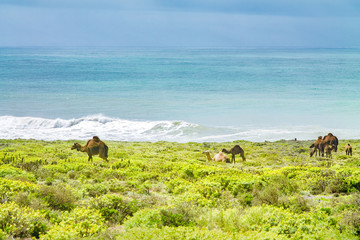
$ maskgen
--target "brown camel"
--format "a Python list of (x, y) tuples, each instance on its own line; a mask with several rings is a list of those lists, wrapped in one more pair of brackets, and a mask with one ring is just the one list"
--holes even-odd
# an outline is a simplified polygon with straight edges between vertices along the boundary
[(319, 157), (321, 153), (321, 145), (323, 141), (323, 140), (322, 136), (319, 136), (317, 140), (310, 146), (310, 148), (314, 148), (310, 153), (310, 157), (312, 157), (315, 153), (315, 157), (316, 156), (318, 152)]
[(236, 145), (228, 151), (225, 149), (222, 150), (222, 152), (224, 152), (228, 154), (232, 153), (232, 157), (231, 162), (235, 163), (235, 156), (236, 154), (240, 154), (244, 162), (245, 161), (246, 161), (245, 155), (244, 154), (244, 150), (238, 145)]
[(335, 145), (332, 145), (326, 144), (324, 148), (325, 154), (326, 152), (326, 157), (328, 158), (332, 158), (332, 153), (331, 155), (332, 150), (335, 150)]
[(208, 161), (225, 162), (229, 163), (230, 162), (228, 156), (222, 152), (221, 151), (218, 153), (212, 158), (211, 159), (210, 153), (211, 152), (207, 150), (203, 152), (207, 157)]
[(71, 148), (71, 150), (76, 149), (77, 151), (86, 152), (88, 155), (89, 156), (88, 161), (92, 161), (92, 155), (98, 155), (99, 153), (99, 157), (107, 161), (108, 153), (108, 146), (96, 136), (95, 135), (92, 139), (88, 140), (85, 146), (81, 146), (79, 143), (74, 143), (74, 144)]
[[(334, 149), (336, 153), (337, 152), (338, 140), (338, 138), (331, 133), (328, 133), (328, 135), (324, 136), (323, 141), (323, 147), (325, 147), (325, 145), (334, 145)], [(323, 153), (324, 149), (322, 152), (322, 156), (324, 155)]]
[(347, 155), (353, 156), (352, 155), (352, 146), (349, 144), (348, 143), (345, 147), (346, 156)]

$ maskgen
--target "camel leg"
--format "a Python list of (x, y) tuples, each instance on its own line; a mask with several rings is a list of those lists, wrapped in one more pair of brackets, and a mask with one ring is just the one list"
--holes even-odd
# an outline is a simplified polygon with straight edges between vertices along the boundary
[(92, 154), (88, 153), (88, 157), (89, 155), (88, 160), (88, 161), (92, 161)]
[(102, 159), (107, 161), (107, 158), (105, 156), (105, 152), (103, 148), (100, 148), (99, 151), (99, 157), (102, 158)]
[(235, 154), (232, 154), (232, 161), (234, 165), (235, 163)]
[(107, 157), (106, 157), (103, 155), (99, 155), (103, 160), (108, 161)]
[(241, 153), (240, 151), (241, 158), (242, 156), (243, 161), (247, 161), (246, 160), (243, 150)]

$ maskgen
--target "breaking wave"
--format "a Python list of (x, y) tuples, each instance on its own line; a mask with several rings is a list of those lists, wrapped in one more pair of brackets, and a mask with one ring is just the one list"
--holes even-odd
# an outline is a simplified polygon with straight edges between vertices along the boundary
[[(52, 119), (28, 117), (0, 116), (0, 139), (15, 139), (19, 138), (24, 139), (53, 140), (86, 140), (96, 135), (105, 140), (124, 141), (163, 141), (186, 142), (205, 142), (209, 141), (220, 142), (239, 140), (260, 141), (268, 140), (273, 141), (283, 139), (292, 139), (297, 138), (300, 140), (313, 139), (320, 135), (326, 134), (329, 129), (325, 130), (318, 127), (308, 126), (281, 128), (258, 129), (252, 128), (242, 129), (231, 127), (217, 127), (207, 126), (181, 121), (138, 121), (107, 117), (102, 115), (94, 115), (73, 119)], [(346, 138), (353, 138), (354, 131), (341, 130), (342, 136)], [(334, 133), (339, 130), (333, 129)]]

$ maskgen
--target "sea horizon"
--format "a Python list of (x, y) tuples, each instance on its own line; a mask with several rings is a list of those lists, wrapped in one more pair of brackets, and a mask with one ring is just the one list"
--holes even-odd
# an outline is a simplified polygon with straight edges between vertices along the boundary
[(356, 84), (359, 77), (360, 49), (356, 48), (189, 48), (177, 48), (69, 47), (0, 47), (0, 86), (2, 93), (0, 104), (0, 139), (31, 138), (45, 140), (67, 140), (74, 139), (85, 140), (95, 134), (106, 140), (130, 141), (225, 142), (238, 140), (257, 141), (274, 141), (284, 139), (312, 140), (331, 131), (341, 139), (357, 139), (360, 135), (356, 124), (360, 116), (360, 96)]

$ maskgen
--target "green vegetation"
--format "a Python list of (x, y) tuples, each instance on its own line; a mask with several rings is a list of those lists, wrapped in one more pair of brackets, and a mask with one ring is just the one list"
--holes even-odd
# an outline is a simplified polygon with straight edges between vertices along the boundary
[[(86, 153), (69, 150), (74, 141), (0, 140), (0, 239), (14, 238), (63, 239), (177, 239), (185, 240), (214, 239), (360, 239), (360, 159), (356, 151), (360, 146), (360, 140), (340, 141), (339, 151), (333, 154), (333, 159), (318, 157), (309, 157), (311, 141), (283, 141), (257, 143), (242, 141), (228, 143), (106, 142), (109, 147), (109, 163), (95, 156), (93, 162), (88, 162)], [(243, 163), (238, 155), (235, 164), (210, 162), (202, 152), (209, 149), (214, 154), (224, 148), (230, 148), (237, 143), (245, 150), (247, 161)], [(354, 156), (346, 156), (343, 148), (348, 142), (354, 147)]]

